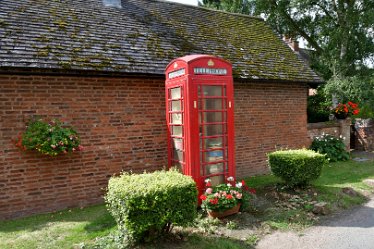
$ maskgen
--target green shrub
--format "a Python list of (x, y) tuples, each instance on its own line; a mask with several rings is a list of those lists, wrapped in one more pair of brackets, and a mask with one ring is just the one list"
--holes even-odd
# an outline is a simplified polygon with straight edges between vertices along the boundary
[(349, 154), (346, 150), (346, 148), (342, 138), (337, 138), (331, 135), (327, 134), (324, 134), (318, 137), (315, 137), (310, 147), (311, 150), (321, 153), (326, 155), (330, 162), (341, 161), (345, 161), (349, 159), (350, 158)]
[(271, 170), (275, 176), (277, 176), (284, 180), (288, 186), (292, 187), (299, 186), (305, 186), (311, 181), (315, 180), (320, 176), (323, 165), (327, 164), (327, 160), (325, 156), (310, 150), (292, 150), (276, 151), (268, 154), (268, 160)]
[(327, 98), (319, 88), (316, 95), (308, 96), (307, 101), (307, 113), (308, 123), (312, 123), (323, 122), (328, 121), (331, 112), (330, 108), (331, 104), (331, 101), (327, 100)]
[(174, 223), (182, 226), (187, 225), (195, 219), (197, 206), (197, 191), (195, 182), (191, 177), (183, 175), (174, 170), (168, 171), (158, 171), (153, 173), (135, 174), (131, 174), (125, 173), (118, 177), (113, 177), (109, 180), (108, 189), (105, 199), (108, 209), (115, 219), (121, 232), (126, 236), (129, 243), (139, 242), (145, 240), (152, 240), (161, 235), (170, 231)]

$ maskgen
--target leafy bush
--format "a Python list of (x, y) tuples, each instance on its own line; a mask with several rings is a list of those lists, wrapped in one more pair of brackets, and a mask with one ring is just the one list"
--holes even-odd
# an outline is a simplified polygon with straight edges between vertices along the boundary
[(315, 180), (320, 176), (322, 168), (328, 162), (325, 156), (310, 150), (292, 150), (276, 151), (268, 154), (268, 160), (270, 168), (274, 175), (279, 177), (285, 181), (287, 185), (291, 187), (300, 186), (305, 186), (311, 181)]
[(330, 108), (331, 104), (331, 103), (323, 93), (319, 88), (316, 95), (308, 96), (307, 103), (307, 111), (308, 123), (311, 123), (324, 122), (329, 120), (329, 116), (331, 112)]
[(322, 136), (316, 137), (314, 139), (310, 147), (311, 150), (318, 152), (322, 154), (325, 154), (328, 159), (332, 162), (339, 161), (344, 161), (349, 159), (350, 158), (349, 154), (346, 150), (345, 145), (343, 141), (343, 138), (338, 138), (328, 134), (323, 134)]
[(173, 223), (183, 226), (188, 224), (194, 220), (196, 216), (197, 200), (197, 192), (196, 185), (192, 178), (181, 174), (174, 169), (169, 171), (158, 171), (153, 173), (135, 174), (124, 173), (119, 177), (113, 177), (109, 180), (108, 191), (105, 197), (108, 209), (115, 219), (121, 232), (126, 236), (129, 244), (147, 239), (152, 240), (161, 235), (170, 231)]
[(45, 155), (55, 156), (59, 154), (83, 150), (83, 146), (80, 145), (80, 140), (77, 132), (70, 127), (65, 126), (62, 122), (56, 119), (49, 122), (45, 121), (41, 119), (37, 119), (29, 121), (26, 127), (26, 131), (22, 134), (20, 134), (16, 142), (16, 146), (24, 150), (35, 150)]
[(335, 95), (337, 99), (341, 102), (345, 102), (349, 100), (359, 103), (361, 107), (365, 106), (365, 110), (361, 110), (359, 117), (362, 118), (373, 118), (374, 110), (374, 74), (371, 72), (365, 76), (361, 76), (347, 77), (342, 79), (338, 78), (333, 78), (328, 81), (323, 88), (325, 96), (330, 96)]

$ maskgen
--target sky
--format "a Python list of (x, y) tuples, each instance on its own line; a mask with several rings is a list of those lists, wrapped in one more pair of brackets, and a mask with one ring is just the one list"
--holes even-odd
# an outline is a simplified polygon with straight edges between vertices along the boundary
[(168, 1), (181, 3), (190, 5), (194, 5), (197, 6), (197, 4), (198, 0), (168, 0)]

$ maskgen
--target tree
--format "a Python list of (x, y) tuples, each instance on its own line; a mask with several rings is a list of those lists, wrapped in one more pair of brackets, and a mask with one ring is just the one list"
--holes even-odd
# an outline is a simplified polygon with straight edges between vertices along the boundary
[[(303, 38), (307, 43), (307, 48), (311, 49), (312, 68), (316, 71), (327, 81), (324, 92), (330, 94), (325, 96), (335, 96), (337, 101), (345, 101), (349, 99), (358, 101), (367, 107), (372, 114), (374, 110), (374, 88), (372, 79), (374, 75), (373, 69), (374, 65), (374, 0), (369, 0), (203, 0), (203, 6), (238, 13), (263, 16), (267, 22), (277, 33), (282, 34), (294, 39)], [(368, 59), (372, 61), (371, 69), (367, 64)], [(327, 98), (326, 102), (331, 102)]]
[(302, 38), (306, 40), (308, 48), (313, 49), (314, 60), (313, 67), (323, 75), (326, 80), (332, 77), (333, 75), (341, 77), (360, 75), (365, 74), (367, 67), (364, 62), (369, 58), (374, 57), (374, 32), (373, 28), (374, 18), (374, 0), (203, 0), (203, 6), (239, 13), (264, 16), (266, 20), (279, 34), (283, 34), (295, 39)]
[(210, 8), (221, 10), (228, 12), (246, 14), (253, 14), (255, 5), (253, 4), (255, 3), (249, 0), (203, 0), (202, 3), (203, 6)]

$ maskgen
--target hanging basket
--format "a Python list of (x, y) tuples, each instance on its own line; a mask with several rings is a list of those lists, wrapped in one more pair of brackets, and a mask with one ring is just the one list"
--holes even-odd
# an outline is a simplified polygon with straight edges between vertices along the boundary
[(241, 203), (238, 203), (237, 205), (230, 209), (224, 211), (218, 212), (220, 211), (206, 211), (208, 212), (208, 216), (214, 218), (222, 218), (238, 213), (240, 209)]
[(348, 117), (348, 113), (334, 113), (335, 117), (338, 119), (343, 120), (341, 119), (346, 119)]

